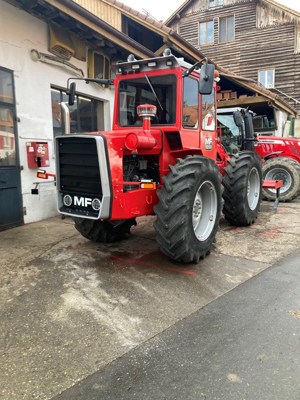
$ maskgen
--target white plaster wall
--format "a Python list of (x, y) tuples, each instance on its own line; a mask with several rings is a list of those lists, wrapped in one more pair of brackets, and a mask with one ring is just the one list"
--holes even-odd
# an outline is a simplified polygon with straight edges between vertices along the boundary
[(288, 113), (284, 112), (285, 111), (276, 110), (277, 129), (275, 132), (275, 136), (283, 136), (284, 128), (286, 122), (288, 117)]
[[(48, 218), (57, 214), (56, 205), (56, 190), (53, 183), (36, 179), (36, 170), (27, 168), (26, 141), (45, 141), (49, 142), (50, 166), (45, 169), (49, 172), (55, 172), (55, 167), (52, 122), (51, 93), (51, 85), (66, 88), (67, 79), (72, 76), (76, 76), (71, 70), (66, 68), (33, 61), (29, 52), (34, 49), (44, 53), (48, 53), (48, 28), (46, 23), (15, 7), (0, 0), (0, 66), (14, 71), (17, 116), (20, 120), (17, 124), (20, 164), (23, 168), (21, 174), (23, 205), (27, 209), (24, 218), (25, 223), (32, 222)], [(96, 84), (87, 84), (79, 81), (77, 85), (77, 91), (83, 94), (90, 95), (104, 102), (105, 129), (110, 129), (111, 125), (114, 90), (101, 88)], [(84, 71), (87, 77), (87, 63), (71, 58), (70, 62)], [(39, 195), (32, 195), (31, 190), (37, 181), (42, 182), (39, 186)]]

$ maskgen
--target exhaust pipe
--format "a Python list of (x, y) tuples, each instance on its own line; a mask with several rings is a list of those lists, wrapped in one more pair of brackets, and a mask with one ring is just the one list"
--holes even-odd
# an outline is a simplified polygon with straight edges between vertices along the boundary
[(71, 132), (71, 128), (70, 130), (71, 125), (70, 120), (70, 112), (68, 107), (66, 103), (62, 102), (61, 105), (63, 118), (64, 120), (64, 133), (65, 135), (69, 135)]

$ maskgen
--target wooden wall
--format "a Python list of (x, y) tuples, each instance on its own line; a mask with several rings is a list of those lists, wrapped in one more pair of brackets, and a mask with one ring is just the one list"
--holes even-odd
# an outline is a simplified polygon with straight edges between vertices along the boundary
[[(258, 70), (275, 69), (275, 87), (285, 93), (300, 101), (300, 55), (294, 53), (297, 45), (295, 41), (297, 36), (296, 21), (281, 14), (268, 7), (258, 7), (257, 1), (230, 0), (230, 4), (209, 9), (205, 0), (196, 0), (180, 15), (180, 19), (175, 20), (169, 25), (175, 27), (179, 24), (179, 33), (188, 41), (220, 65), (248, 78), (258, 81)], [(235, 40), (224, 43), (218, 43), (218, 18), (230, 15), (235, 15)], [(205, 21), (214, 19), (214, 45), (199, 47), (199, 22)], [(300, 113), (300, 104), (291, 103)], [(257, 28), (258, 22), (261, 28)]]

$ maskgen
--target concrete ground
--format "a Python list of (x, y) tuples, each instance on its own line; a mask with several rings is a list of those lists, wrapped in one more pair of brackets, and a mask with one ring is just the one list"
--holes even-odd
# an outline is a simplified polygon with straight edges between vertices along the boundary
[(272, 265), (277, 261), (300, 248), (300, 199), (293, 203), (280, 205), (276, 214), (272, 209), (272, 203), (263, 203), (257, 223), (249, 228), (235, 228), (222, 221), (214, 250), (210, 256), (196, 265), (183, 266), (170, 261), (159, 252), (152, 227), (153, 218), (141, 218), (128, 240), (115, 244), (106, 245), (89, 242), (76, 232), (70, 219), (56, 218), (0, 232), (0, 272), (1, 334), (0, 399), (50, 399), (111, 363), (137, 346), (144, 343)]
[(300, 356), (299, 352), (300, 336), (300, 300), (299, 296), (300, 274), (299, 264), (300, 252), (298, 251), (212, 302), (126, 354), (56, 397), (55, 400), (140, 400), (258, 400), (300, 400)]

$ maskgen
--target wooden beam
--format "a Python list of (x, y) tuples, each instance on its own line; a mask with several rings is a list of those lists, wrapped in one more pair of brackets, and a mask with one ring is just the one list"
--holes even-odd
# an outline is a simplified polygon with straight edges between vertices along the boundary
[(263, 103), (268, 102), (271, 100), (263, 96), (249, 96), (247, 97), (237, 99), (225, 100), (218, 101), (218, 108), (227, 107), (232, 107), (241, 106), (245, 105)]

